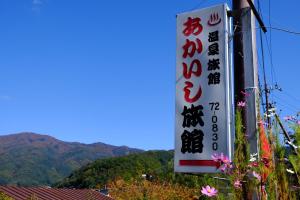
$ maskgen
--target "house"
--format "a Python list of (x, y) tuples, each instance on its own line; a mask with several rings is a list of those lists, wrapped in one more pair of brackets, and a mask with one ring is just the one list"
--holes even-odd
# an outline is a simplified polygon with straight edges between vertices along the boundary
[(112, 198), (100, 193), (99, 191), (91, 189), (61, 189), (46, 187), (25, 187), (5, 186), (0, 186), (0, 192), (2, 192), (6, 195), (14, 199), (15, 200), (113, 200)]

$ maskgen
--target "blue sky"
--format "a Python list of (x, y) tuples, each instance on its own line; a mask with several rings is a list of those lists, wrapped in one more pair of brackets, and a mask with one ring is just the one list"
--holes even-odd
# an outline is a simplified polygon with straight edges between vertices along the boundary
[[(176, 14), (190, 10), (228, 1), (188, 0), (126, 0), (100, 0), (0, 0), (0, 113), (0, 135), (28, 131), (50, 135), (62, 140), (90, 143), (99, 141), (116, 145), (125, 145), (145, 149), (171, 149), (174, 145), (175, 81)], [(267, 74), (269, 83), (278, 83), (284, 92), (274, 92), (272, 98), (277, 102), (278, 110), (282, 109), (281, 116), (299, 111), (300, 105), (299, 83), (300, 65), (298, 60), (300, 49), (300, 35), (294, 35), (273, 30), (271, 34), (273, 62), (275, 73), (271, 76), (271, 67), (267, 49), (265, 49)], [(299, 1), (293, 0), (288, 2), (271, 2), (271, 26), (300, 31), (300, 22)], [(268, 1), (263, 1), (262, 7), (265, 23), (269, 26)], [(270, 41), (270, 34), (265, 37)]]

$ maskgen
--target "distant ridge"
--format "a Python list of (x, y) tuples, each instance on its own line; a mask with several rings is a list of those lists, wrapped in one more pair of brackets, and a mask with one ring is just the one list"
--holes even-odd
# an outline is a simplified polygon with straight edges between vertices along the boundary
[(30, 132), (23, 132), (21, 133), (0, 136), (0, 185), (20, 185), (25, 186), (50, 185), (69, 175), (72, 171), (97, 159), (102, 158), (121, 156), (130, 154), (144, 152), (139, 149), (130, 148), (126, 146), (115, 146), (106, 144), (99, 142), (91, 144), (85, 144), (77, 142), (65, 142), (48, 135), (43, 135)]

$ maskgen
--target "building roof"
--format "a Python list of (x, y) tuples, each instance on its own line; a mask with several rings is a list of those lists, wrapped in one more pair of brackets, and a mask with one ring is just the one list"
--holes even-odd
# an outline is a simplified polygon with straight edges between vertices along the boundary
[(39, 200), (111, 200), (113, 199), (102, 194), (98, 191), (90, 189), (59, 189), (55, 188), (35, 187), (26, 187), (4, 186), (0, 186), (0, 191), (4, 193), (15, 200), (26, 200), (30, 197), (34, 196), (35, 197)]

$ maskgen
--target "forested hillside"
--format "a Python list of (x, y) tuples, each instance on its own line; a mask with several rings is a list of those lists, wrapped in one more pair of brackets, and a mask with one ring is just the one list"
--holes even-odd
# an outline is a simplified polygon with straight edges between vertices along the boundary
[(110, 158), (97, 160), (75, 171), (67, 178), (55, 185), (55, 187), (80, 188), (101, 188), (108, 186), (113, 196), (118, 199), (134, 198), (139, 199), (138, 197), (145, 195), (150, 199), (155, 199), (155, 195), (160, 195), (160, 199), (186, 199), (191, 198), (191, 199), (199, 194), (199, 188), (205, 184), (215, 181), (207, 175), (196, 176), (192, 175), (174, 174), (173, 167), (173, 151), (149, 151), (143, 153), (114, 158)]
[(74, 142), (66, 142), (58, 140), (50, 136), (31, 133), (22, 133), (16, 134), (0, 136), (0, 184), (31, 186), (40, 185), (50, 185), (61, 180), (75, 170), (97, 159), (102, 158), (112, 157), (126, 155), (133, 153), (142, 152), (142, 150), (134, 149), (123, 146), (120, 147), (109, 145), (102, 143), (86, 144)]

